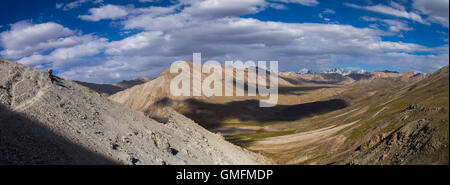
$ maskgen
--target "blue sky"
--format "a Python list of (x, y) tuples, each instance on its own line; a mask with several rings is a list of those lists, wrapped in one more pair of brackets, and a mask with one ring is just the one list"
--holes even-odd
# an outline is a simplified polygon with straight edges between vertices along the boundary
[(449, 0), (409, 0), (371, 1), (351, 0), (346, 1), (316, 0), (175, 0), (170, 1), (156, 0), (86, 0), (64, 1), (40, 0), (41, 1), (20, 0), (10, 1), (2, 0), (0, 8), (0, 57), (19, 62), (43, 70), (53, 68), (62, 76), (70, 79), (101, 83), (111, 83), (140, 76), (154, 77), (164, 70), (177, 60), (192, 60), (192, 52), (202, 52), (203, 61), (212, 59), (222, 62), (229, 60), (278, 60), (280, 71), (297, 71), (303, 68), (307, 68), (317, 71), (338, 67), (369, 70), (385, 70), (431, 72), (448, 64), (448, 41), (449, 35), (448, 10)]

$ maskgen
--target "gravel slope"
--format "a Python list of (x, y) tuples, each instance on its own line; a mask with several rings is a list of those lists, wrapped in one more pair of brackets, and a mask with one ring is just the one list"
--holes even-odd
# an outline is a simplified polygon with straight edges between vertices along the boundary
[(0, 164), (263, 164), (269, 162), (265, 158), (229, 143), (220, 136), (209, 132), (187, 118), (168, 108), (169, 120), (163, 124), (147, 117), (141, 112), (135, 111), (123, 105), (111, 101), (90, 90), (71, 81), (62, 79), (52, 84), (45, 73), (17, 63), (4, 60), (0, 60)]

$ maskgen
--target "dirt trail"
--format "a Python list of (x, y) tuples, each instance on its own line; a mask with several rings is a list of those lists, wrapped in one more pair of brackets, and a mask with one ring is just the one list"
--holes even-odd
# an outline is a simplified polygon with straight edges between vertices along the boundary
[(253, 149), (259, 149), (257, 150), (266, 149), (274, 149), (278, 148), (287, 149), (286, 144), (294, 144), (297, 146), (295, 147), (307, 145), (314, 142), (324, 138), (328, 137), (337, 132), (341, 130), (358, 122), (359, 120), (343, 125), (337, 126), (331, 126), (315, 130), (304, 132), (289, 135), (279, 136), (267, 138), (263, 140), (257, 142), (254, 147), (250, 147)]
[(345, 112), (339, 115), (332, 117), (332, 119), (338, 118), (351, 113), (360, 109), (358, 108), (351, 110), (347, 112)]
[(379, 115), (379, 114), (388, 108), (389, 107), (383, 107), (383, 108), (376, 112), (372, 117), (372, 119)]

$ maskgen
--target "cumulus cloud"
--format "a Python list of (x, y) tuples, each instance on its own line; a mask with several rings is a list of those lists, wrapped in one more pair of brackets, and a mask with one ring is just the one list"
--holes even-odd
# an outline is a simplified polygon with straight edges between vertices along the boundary
[[(180, 25), (176, 25), (177, 29), (165, 29), (165, 32), (159, 31), (158, 26), (146, 29), (144, 25), (142, 28), (148, 30), (129, 37), (122, 40), (109, 43), (105, 53), (114, 58), (110, 61), (95, 67), (94, 74), (104, 70), (106, 74), (110, 74), (111, 68), (106, 69), (102, 68), (106, 63), (113, 64), (114, 68), (121, 74), (128, 74), (127, 69), (137, 73), (148, 71), (147, 75), (156, 75), (158, 70), (147, 71), (154, 67), (155, 61), (164, 66), (159, 68), (164, 69), (177, 60), (192, 60), (192, 52), (203, 52), (204, 61), (214, 59), (219, 61), (232, 60), (280, 60), (280, 67), (286, 69), (293, 69), (304, 67), (319, 69), (325, 69), (340, 60), (345, 59), (355, 62), (370, 62), (394, 66), (404, 70), (417, 70), (409, 64), (392, 65), (396, 63), (404, 63), (405, 59), (415, 58), (414, 52), (432, 52), (432, 49), (416, 44), (384, 41), (379, 37), (388, 33), (374, 29), (364, 28), (358, 28), (346, 25), (305, 23), (301, 24), (259, 21), (255, 19), (234, 18), (227, 18), (204, 20), (200, 23), (193, 20), (186, 22), (180, 21)], [(76, 75), (88, 76), (89, 72), (80, 70)], [(445, 64), (445, 55), (440, 55), (440, 64)], [(425, 61), (437, 60), (432, 58), (421, 57)], [(413, 61), (420, 63), (424, 61), (418, 59)], [(143, 66), (142, 68), (132, 67), (134, 65)], [(430, 70), (430, 66), (421, 70)], [(208, 30), (201, 26), (207, 25)], [(369, 61), (363, 58), (373, 58)], [(113, 81), (112, 76), (109, 80)]]
[[(239, 16), (254, 13), (271, 6), (268, 2), (255, 0), (246, 3), (224, 4), (218, 7), (212, 0), (200, 1), (180, 1), (176, 4), (165, 7), (152, 6), (145, 8), (129, 8), (126, 15), (116, 18), (115, 22), (123, 26), (122, 31), (132, 31), (136, 33), (122, 39), (112, 41), (92, 35), (83, 35), (56, 23), (43, 23), (50, 24), (52, 28), (38, 34), (33, 31), (26, 32), (21, 30), (32, 28), (43, 30), (44, 25), (28, 23), (25, 27), (18, 24), (7, 31), (0, 33), (3, 47), (2, 56), (9, 58), (15, 55), (5, 55), (6, 51), (28, 46), (34, 49), (20, 55), (18, 62), (37, 67), (47, 65), (62, 70), (60, 75), (67, 78), (91, 82), (110, 83), (139, 76), (155, 76), (170, 66), (172, 62), (180, 60), (192, 60), (192, 52), (202, 52), (203, 61), (213, 59), (222, 62), (228, 60), (279, 60), (280, 70), (290, 69), (295, 71), (304, 68), (318, 70), (327, 69), (340, 62), (359, 64), (381, 64), (403, 71), (412, 71), (429, 72), (448, 64), (448, 46), (430, 48), (417, 44), (382, 40), (383, 36), (390, 35), (394, 32), (406, 31), (410, 29), (404, 20), (390, 19), (386, 20), (365, 16), (366, 21), (386, 26), (386, 30), (370, 28), (360, 28), (349, 25), (309, 23), (289, 23), (266, 21)], [(18, 32), (23, 32), (22, 36), (30, 38), (23, 41), (12, 39)], [(335, 11), (326, 9), (322, 13), (331, 15)], [(97, 20), (114, 18), (105, 16)], [(395, 10), (403, 11), (398, 5)], [(89, 16), (96, 14), (92, 12)]]
[(77, 45), (71, 47), (59, 48), (50, 53), (49, 55), (53, 61), (66, 61), (77, 58), (87, 56), (92, 56), (96, 54), (100, 53), (105, 46), (106, 42), (106, 39), (92, 39), (87, 42)]
[(163, 60), (169, 60), (168, 58), (154, 57), (143, 57), (139, 56), (125, 57), (116, 56), (114, 57), (108, 58), (105, 60), (97, 60), (95, 65), (90, 65), (76, 66), (67, 71), (63, 71), (60, 75), (71, 79), (76, 79), (81, 81), (99, 83), (111, 83), (120, 81), (124, 79), (131, 79), (137, 76), (152, 76), (157, 75), (161, 72), (167, 69), (169, 65), (166, 63), (160, 61)]
[(154, 14), (154, 12), (150, 12), (152, 13), (147, 13), (132, 17), (128, 19), (123, 22), (124, 26), (126, 29), (130, 29), (139, 28), (147, 30), (159, 30), (164, 31), (166, 30), (182, 28), (185, 24), (190, 22), (190, 20), (192, 20), (190, 15), (182, 13), (174, 14), (173, 14), (162, 16), (158, 14)]
[(93, 35), (83, 35), (75, 31), (53, 22), (50, 22), (38, 24), (33, 24), (28, 21), (21, 21), (11, 25), (10, 29), (1, 33), (0, 34), (0, 42), (3, 49), (0, 53), (2, 57), (17, 60), (18, 62), (38, 68), (43, 65), (48, 64), (56, 68), (70, 67), (72, 65), (79, 65), (79, 63), (74, 62), (88, 56), (93, 56), (102, 52), (107, 45), (107, 40), (103, 38), (98, 38)]
[(67, 37), (75, 34), (75, 31), (69, 29), (62, 26), (56, 23), (51, 22), (40, 24), (32, 24), (27, 21), (22, 21), (11, 25), (11, 29), (7, 31), (0, 33), (0, 40), (1, 44), (4, 49), (0, 54), (6, 57), (15, 59), (22, 57), (34, 52), (45, 49), (65, 46), (72, 45), (78, 42), (78, 38), (71, 37)]
[(108, 4), (109, 5), (105, 5), (98, 8), (93, 8), (89, 9), (89, 15), (80, 15), (79, 18), (88, 21), (97, 21), (105, 19), (110, 19), (114, 20), (117, 19), (122, 18), (128, 15), (128, 13), (125, 7), (121, 6), (114, 5)]
[(114, 41), (110, 43), (108, 48), (106, 51), (107, 54), (117, 55), (130, 54), (134, 54), (134, 53), (142, 55), (149, 50), (153, 50), (152, 47), (159, 47), (162, 45), (158, 45), (164, 43), (163, 33), (159, 31), (155, 31), (151, 32), (142, 32), (119, 41)]
[(188, 14), (194, 16), (205, 17), (203, 16), (212, 17), (217, 17), (236, 16), (256, 13), (260, 11), (265, 7), (266, 3), (264, 0), (248, 0), (244, 1), (238, 0), (195, 0), (190, 3), (190, 6), (184, 9), (183, 11)]
[(51, 67), (56, 69), (69, 68), (78, 65), (82, 64), (82, 59), (87, 60), (83, 57), (89, 57), (101, 53), (107, 44), (105, 39), (97, 39), (91, 38), (91, 39), (82, 43), (69, 47), (63, 47), (52, 50), (50, 50), (50, 54), (46, 55), (40, 53), (36, 53), (30, 56), (24, 57), (17, 61), (27, 65), (34, 66), (38, 66), (47, 63), (51, 63)]

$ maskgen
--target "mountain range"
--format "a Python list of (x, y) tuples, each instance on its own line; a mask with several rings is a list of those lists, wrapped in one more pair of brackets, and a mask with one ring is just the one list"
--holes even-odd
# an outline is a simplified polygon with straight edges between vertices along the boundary
[[(261, 153), (281, 164), (448, 164), (448, 66), (432, 74), (423, 74), (412, 72), (402, 72), (380, 71), (364, 73), (353, 72), (348, 74), (326, 73), (303, 74), (288, 72), (279, 72), (279, 102), (274, 108), (258, 108), (258, 100), (264, 97), (214, 97), (199, 96), (175, 97), (169, 93), (169, 82), (175, 75), (165, 71), (158, 77), (151, 81), (117, 93), (108, 98), (145, 113), (149, 116), (162, 121), (166, 120), (165, 109), (171, 108), (192, 119), (211, 131), (220, 133), (226, 136), (227, 140), (256, 152)], [(233, 85), (233, 83), (224, 81), (224, 85)], [(246, 87), (258, 84), (245, 84)], [(203, 74), (202, 78), (208, 75)]]
[[(387, 71), (338, 73), (334, 72), (304, 73), (278, 72), (278, 104), (273, 107), (259, 107), (259, 100), (267, 98), (262, 96), (248, 96), (247, 87), (257, 86), (259, 82), (248, 82), (250, 72), (257, 77), (259, 69), (253, 70), (235, 69), (245, 74), (244, 82), (237, 78), (227, 81), (219, 76), (203, 73), (201, 77), (221, 80), (225, 87), (243, 83), (246, 96), (173, 96), (170, 92), (170, 83), (178, 74), (166, 70), (154, 79), (140, 78), (111, 85), (77, 82), (59, 78), (52, 84), (45, 73), (12, 61), (0, 60), (0, 164), (449, 164), (449, 158), (449, 70), (447, 66), (433, 73), (397, 72)], [(191, 87), (192, 92), (201, 90)], [(192, 76), (181, 76), (193, 80)]]

